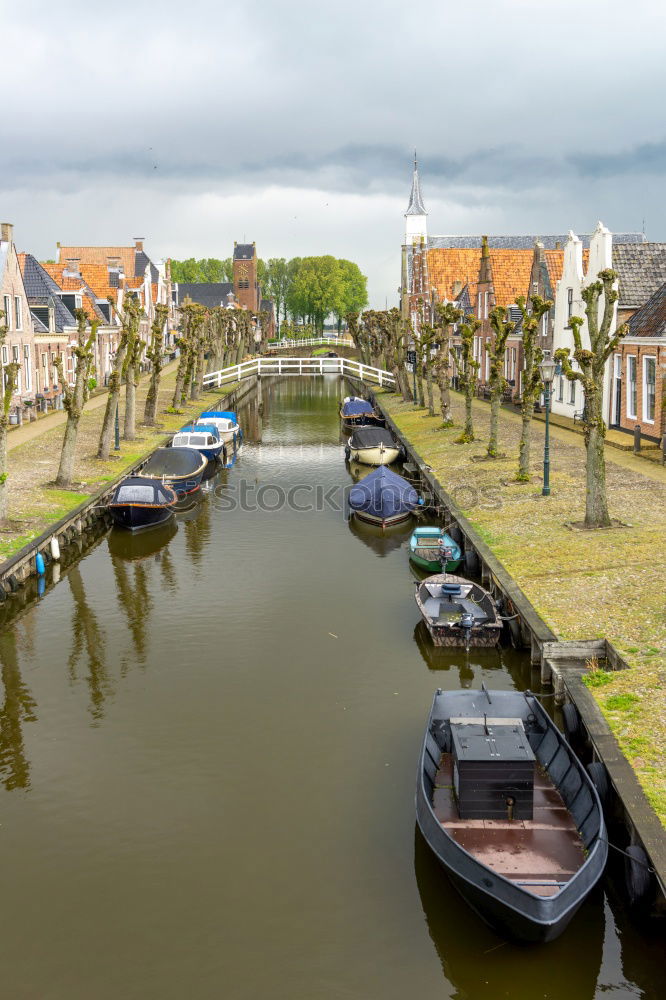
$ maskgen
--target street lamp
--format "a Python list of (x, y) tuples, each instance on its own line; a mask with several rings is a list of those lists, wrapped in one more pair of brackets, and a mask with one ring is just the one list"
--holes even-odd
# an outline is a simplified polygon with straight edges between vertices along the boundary
[(556, 370), (556, 363), (550, 357), (546, 357), (539, 365), (540, 373), (544, 388), (545, 418), (544, 466), (542, 496), (550, 496), (550, 466), (549, 443), (549, 420), (551, 397), (551, 388)]

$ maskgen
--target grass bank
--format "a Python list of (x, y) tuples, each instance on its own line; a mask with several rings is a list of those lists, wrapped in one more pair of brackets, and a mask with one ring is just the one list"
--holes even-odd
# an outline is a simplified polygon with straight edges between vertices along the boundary
[(381, 399), (404, 436), (413, 444), (551, 629), (562, 639), (607, 638), (630, 664), (631, 670), (590, 675), (590, 688), (664, 826), (666, 821), (666, 470), (607, 448), (607, 483), (611, 514), (629, 527), (593, 532), (573, 531), (567, 524), (583, 519), (585, 496), (585, 455), (582, 438), (560, 429), (551, 440), (551, 497), (541, 497), (544, 426), (535, 421), (532, 430), (532, 483), (515, 484), (520, 423), (519, 415), (501, 412), (500, 450), (508, 457), (492, 461), (476, 460), (484, 455), (488, 437), (489, 405), (475, 400), (474, 413), (477, 440), (469, 444), (456, 444), (463, 418), (463, 399), (454, 393), (454, 428), (443, 428), (440, 417), (433, 418), (393, 394), (383, 393)]
[[(0, 560), (6, 560), (60, 519), (72, 511), (92, 494), (133, 466), (161, 443), (165, 436), (174, 432), (214, 401), (237, 388), (237, 384), (225, 385), (223, 390), (203, 393), (200, 399), (183, 405), (179, 413), (166, 412), (173, 394), (176, 372), (172, 369), (163, 375), (158, 402), (158, 423), (154, 428), (137, 424), (135, 441), (121, 441), (120, 452), (113, 452), (108, 460), (99, 460), (96, 455), (105, 407), (99, 406), (84, 411), (79, 427), (75, 468), (76, 486), (72, 491), (54, 489), (47, 485), (55, 480), (59, 462), (64, 425), (45, 430), (25, 443), (12, 448), (8, 455), (9, 519), (0, 529)], [(137, 415), (142, 416), (148, 384), (148, 376), (142, 379), (137, 391)], [(122, 432), (124, 412), (124, 392), (120, 401), (120, 424)]]

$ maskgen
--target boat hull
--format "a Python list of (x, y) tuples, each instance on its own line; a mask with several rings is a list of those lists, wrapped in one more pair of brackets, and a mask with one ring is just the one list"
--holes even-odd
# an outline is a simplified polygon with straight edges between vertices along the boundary
[(134, 532), (145, 530), (163, 525), (175, 515), (172, 506), (153, 506), (134, 504), (109, 505), (108, 509), (115, 526)]
[(353, 513), (355, 517), (364, 522), (383, 527), (395, 525), (408, 520), (413, 515), (411, 511), (402, 512), (391, 517), (383, 519), (363, 511), (355, 510)]
[[(416, 798), (417, 823), (429, 847), (465, 901), (490, 925), (503, 936), (525, 943), (543, 943), (554, 940), (562, 933), (603, 874), (608, 852), (605, 828), (600, 802), (585, 770), (534, 696), (527, 697), (519, 692), (490, 692), (484, 695), (493, 702), (486, 704), (483, 692), (467, 690), (456, 692), (436, 692), (418, 764)], [(495, 717), (523, 719), (528, 739), (537, 724), (551, 741), (555, 749), (548, 752), (551, 764), (564, 746), (569, 762), (568, 776), (574, 769), (597, 814), (585, 843), (586, 856), (582, 865), (558, 892), (547, 897), (528, 890), (488, 867), (461, 846), (439, 821), (431, 803), (440, 748), (433, 735), (445, 718), (477, 716), (484, 711), (491, 712)], [(579, 829), (584, 830), (592, 814), (584, 805)], [(573, 795), (571, 808), (576, 809), (577, 795)], [(449, 704), (449, 711), (442, 711), (442, 704)], [(549, 772), (537, 754), (537, 761)]]
[[(442, 565), (440, 561), (428, 560), (418, 555), (412, 550), (410, 553), (410, 558), (414, 564), (425, 570), (427, 570), (433, 573), (438, 573), (442, 571)], [(446, 561), (445, 568), (445, 572), (455, 572), (460, 566), (462, 562), (462, 558), (458, 559)]]
[(396, 461), (400, 454), (399, 448), (382, 447), (373, 447), (375, 448), (359, 449), (350, 448), (350, 460), (357, 461), (363, 464), (373, 466), (388, 465)]
[[(490, 594), (478, 586), (462, 577), (440, 571), (417, 584), (415, 595), (415, 599), (425, 625), (435, 646), (444, 647), (487, 648), (496, 646), (501, 639), (502, 625), (496, 606)], [(428, 601), (424, 602), (423, 588), (427, 589), (430, 585), (439, 586), (445, 584), (455, 584), (470, 588), (474, 604), (483, 606), (486, 601), (486, 621), (482, 619), (469, 628), (453, 627), (446, 621), (435, 620), (428, 608)]]

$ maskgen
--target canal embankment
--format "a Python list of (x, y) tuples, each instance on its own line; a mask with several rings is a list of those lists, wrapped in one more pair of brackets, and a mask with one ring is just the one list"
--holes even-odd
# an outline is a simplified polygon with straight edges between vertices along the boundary
[(611, 512), (627, 526), (593, 533), (574, 530), (584, 511), (584, 452), (577, 438), (562, 431), (551, 442), (551, 497), (541, 496), (540, 464), (543, 453), (543, 425), (535, 424), (532, 430), (532, 483), (515, 483), (520, 419), (502, 413), (500, 444), (504, 459), (485, 461), (489, 412), (483, 402), (474, 406), (477, 441), (458, 445), (464, 404), (454, 393), (454, 428), (442, 428), (441, 420), (389, 393), (378, 393), (377, 402), (404, 443), (423, 480), (478, 559), (483, 580), (504, 598), (507, 613), (519, 612), (521, 640), (531, 647), (532, 661), (545, 682), (553, 681), (559, 698), (568, 695), (580, 711), (596, 755), (602, 759), (627, 812), (630, 835), (645, 845), (662, 882), (666, 884), (666, 847), (662, 824), (666, 823), (664, 670), (666, 661), (666, 624), (663, 608), (666, 579), (663, 556), (666, 521), (666, 476), (661, 469), (618, 451), (608, 457), (607, 480)]
[[(77, 538), (105, 517), (105, 501), (120, 480), (138, 470), (157, 447), (164, 446), (184, 423), (196, 417), (221, 397), (225, 408), (230, 408), (253, 390), (254, 379), (225, 386), (223, 394), (219, 389), (204, 392), (198, 400), (189, 400), (175, 412), (168, 412), (175, 382), (175, 369), (166, 372), (161, 382), (158, 404), (158, 422), (153, 428), (138, 424), (134, 441), (120, 441), (121, 448), (104, 461), (95, 457), (104, 409), (101, 405), (84, 410), (79, 428), (75, 474), (78, 481), (72, 490), (53, 489), (52, 484), (57, 471), (63, 430), (62, 422), (12, 448), (9, 470), (9, 496), (10, 518), (5, 530), (0, 531), (0, 555), (5, 557), (0, 566), (0, 600), (4, 600), (36, 575), (35, 557), (40, 553), (46, 565), (58, 556), (60, 549), (75, 542)], [(137, 392), (137, 414), (142, 413), (149, 380), (143, 379)], [(121, 394), (119, 421), (123, 427), (124, 398)]]

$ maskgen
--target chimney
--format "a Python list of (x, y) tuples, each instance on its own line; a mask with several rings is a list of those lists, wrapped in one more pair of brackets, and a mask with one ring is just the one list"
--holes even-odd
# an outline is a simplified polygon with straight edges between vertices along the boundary
[(5, 222), (1, 222), (0, 227), (1, 235), (0, 239), (4, 242), (13, 243), (13, 224)]
[(458, 279), (453, 282), (452, 293), (454, 298), (457, 298), (463, 289), (464, 285), (461, 280)]
[(65, 267), (66, 271), (74, 275), (78, 276), (80, 273), (80, 259), (76, 258), (67, 258), (65, 263)]
[(136, 252), (143, 252), (143, 247), (144, 237), (135, 237), (135, 248)]
[(555, 244), (555, 249), (558, 250), (562, 250), (562, 245), (561, 241), (557, 240)]

